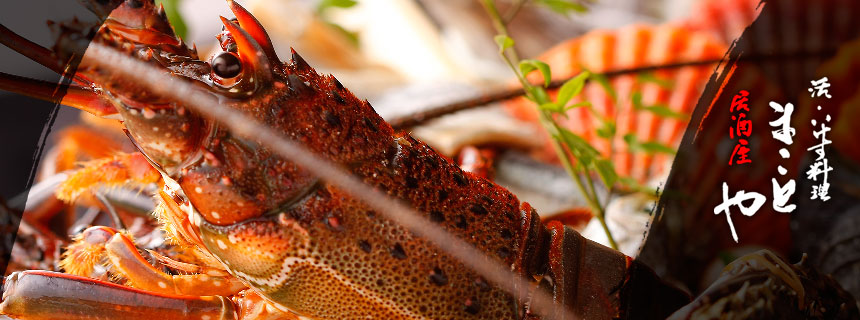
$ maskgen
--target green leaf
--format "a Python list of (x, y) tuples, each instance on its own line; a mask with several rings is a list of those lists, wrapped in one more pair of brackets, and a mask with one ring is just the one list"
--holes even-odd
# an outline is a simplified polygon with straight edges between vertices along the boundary
[(316, 9), (317, 15), (321, 17), (321, 18), (326, 24), (346, 37), (354, 47), (359, 47), (359, 36), (358, 32), (354, 32), (346, 29), (340, 25), (329, 20), (325, 17), (325, 13), (328, 9), (335, 8), (339, 8), (344, 9), (354, 7), (358, 2), (355, 0), (323, 0), (318, 3)]
[(640, 142), (639, 145), (642, 150), (648, 153), (664, 153), (674, 155), (677, 151), (673, 148), (668, 146), (657, 142), (653, 142), (649, 141), (650, 142)]
[(587, 101), (582, 101), (566, 107), (561, 111), (565, 111), (580, 107), (590, 107), (591, 105), (591, 103)]
[(619, 177), (618, 181), (619, 183), (633, 191), (641, 193), (648, 195), (652, 195), (656, 194), (657, 190), (643, 185), (639, 183), (636, 179), (629, 177)]
[(155, 5), (163, 5), (165, 12), (170, 23), (171, 24), (176, 35), (183, 39), (185, 39), (187, 35), (188, 29), (181, 14), (179, 10), (180, 0), (157, 0)]
[(603, 88), (611, 98), (613, 103), (617, 101), (617, 93), (611, 85), (607, 77), (601, 74), (595, 73), (591, 73), (590, 80), (595, 81), (603, 87)]
[(639, 141), (635, 135), (631, 133), (627, 133), (623, 138), (627, 144), (631, 151), (636, 151), (650, 153), (664, 153), (673, 155), (677, 152), (675, 149), (666, 145), (662, 144), (658, 142), (649, 141), (643, 142)]
[(642, 83), (652, 83), (656, 84), (662, 88), (667, 89), (672, 89), (674, 85), (673, 81), (665, 79), (661, 79), (656, 76), (653, 72), (643, 72), (638, 74), (637, 75), (637, 80)]
[(635, 135), (635, 134), (630, 133), (623, 135), (623, 140), (624, 140), (626, 144), (627, 144), (632, 148), (636, 148), (634, 147), (638, 146), (638, 141)]
[(618, 176), (615, 170), (614, 165), (610, 160), (606, 159), (599, 159), (594, 162), (594, 167), (605, 186), (608, 188), (612, 187), (616, 182), (618, 178)]
[(597, 133), (599, 137), (607, 139), (609, 139), (615, 136), (616, 132), (616, 125), (614, 121), (605, 121), (600, 128), (597, 129)]
[(651, 112), (658, 116), (662, 117), (683, 119), (687, 117), (687, 114), (680, 113), (670, 109), (667, 105), (660, 104), (649, 106), (644, 106), (642, 102), (642, 93), (637, 91), (632, 93), (631, 96), (632, 103), (635, 110), (643, 110)]
[(586, 79), (591, 75), (588, 71), (583, 71), (573, 78), (565, 82), (561, 87), (558, 94), (557, 101), (560, 105), (565, 105), (575, 96), (579, 94), (582, 90), (585, 84)]
[(320, 13), (329, 8), (349, 8), (355, 6), (358, 2), (354, 0), (323, 0), (318, 3), (317, 10)]
[(496, 43), (499, 48), (499, 53), (504, 53), (507, 49), (512, 47), (515, 44), (513, 39), (507, 36), (503, 35), (496, 35), (494, 38)]
[(538, 70), (540, 71), (544, 79), (544, 87), (550, 86), (551, 78), (551, 74), (550, 67), (545, 63), (541, 61), (533, 59), (527, 59), (529, 60), (524, 60), (519, 63), (520, 70), (523, 77), (527, 77), (527, 75), (533, 71)]
[(657, 105), (641, 107), (637, 108), (639, 109), (651, 112), (658, 116), (666, 118), (671, 118), (684, 119), (688, 116), (686, 114), (678, 112), (671, 110), (668, 106), (661, 104), (657, 104)]
[(563, 110), (562, 109), (558, 103), (553, 102), (550, 102), (539, 105), (539, 109), (546, 110), (555, 113), (561, 112)]
[(548, 95), (546, 91), (543, 87), (538, 87), (532, 86), (529, 88), (531, 88), (530, 92), (534, 95), (534, 97), (538, 103), (545, 103), (550, 102), (549, 96)]
[(638, 110), (642, 108), (643, 107), (642, 100), (642, 96), (641, 92), (636, 91), (631, 94), (631, 99), (634, 109)]
[(329, 22), (324, 22), (335, 30), (342, 33), (349, 41), (351, 45), (357, 48), (360, 46), (359, 33), (357, 32), (350, 31), (335, 23)]
[(579, 162), (586, 166), (592, 163), (593, 160), (599, 156), (599, 152), (585, 140), (581, 137), (565, 128), (561, 128), (561, 137), (566, 146), (567, 146)]
[(543, 5), (556, 12), (564, 15), (568, 15), (573, 12), (582, 13), (587, 12), (587, 8), (581, 4), (573, 1), (567, 0), (538, 0), (537, 3)]

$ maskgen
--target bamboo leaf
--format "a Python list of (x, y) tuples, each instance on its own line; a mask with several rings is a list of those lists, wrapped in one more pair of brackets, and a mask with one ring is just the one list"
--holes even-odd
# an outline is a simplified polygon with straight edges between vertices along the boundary
[(563, 84), (559, 90), (557, 101), (559, 103), (562, 105), (566, 105), (573, 97), (579, 94), (582, 90), (585, 84), (585, 82), (590, 75), (589, 71), (583, 71), (573, 78), (568, 80)]
[(494, 39), (496, 43), (499, 48), (499, 52), (501, 55), (505, 51), (510, 48), (515, 44), (513, 39), (507, 36), (503, 35), (495, 35)]
[(561, 134), (563, 141), (576, 158), (578, 162), (585, 166), (587, 166), (591, 164), (595, 158), (599, 156), (599, 152), (584, 139), (578, 135), (564, 128), (561, 128)]
[(536, 3), (543, 5), (552, 10), (556, 12), (564, 15), (568, 15), (574, 12), (578, 13), (582, 13), (587, 12), (587, 8), (581, 4), (570, 0), (537, 0)]
[(607, 139), (609, 139), (615, 136), (616, 132), (616, 125), (614, 121), (605, 121), (600, 128), (597, 129), (597, 133), (599, 137)]
[(553, 102), (550, 102), (539, 105), (539, 109), (546, 110), (554, 113), (558, 113), (562, 111), (562, 109), (558, 103)]
[(643, 72), (638, 74), (637, 75), (637, 81), (644, 83), (653, 83), (665, 89), (672, 89), (674, 86), (674, 82), (670, 80), (658, 78), (653, 72)]
[(317, 8), (318, 12), (322, 12), (327, 9), (332, 7), (341, 8), (349, 8), (355, 6), (358, 2), (354, 0), (323, 0), (319, 2)]
[(187, 35), (188, 29), (182, 16), (179, 9), (181, 0), (157, 0), (155, 5), (163, 5), (166, 15), (176, 34), (178, 36), (183, 39), (185, 39)]
[(664, 153), (674, 155), (677, 151), (673, 148), (658, 142), (651, 141), (641, 142), (637, 138), (634, 134), (630, 133), (631, 134), (626, 134), (623, 138), (627, 144), (630, 150), (639, 152), (654, 153)]
[(584, 101), (577, 103), (564, 108), (563, 107), (563, 111), (571, 110), (572, 109), (582, 107), (590, 107), (591, 105), (591, 103), (587, 101)]
[(545, 63), (541, 61), (533, 59), (527, 59), (529, 60), (524, 60), (519, 63), (520, 70), (523, 77), (527, 77), (528, 74), (536, 70), (540, 71), (543, 77), (544, 81), (544, 87), (550, 86), (551, 78), (551, 74), (550, 67)]
[(635, 110), (643, 110), (654, 113), (656, 115), (662, 117), (683, 119), (687, 117), (687, 115), (683, 113), (676, 112), (664, 104), (659, 104), (648, 106), (643, 105), (642, 100), (642, 93), (637, 91), (632, 93), (631, 96), (632, 103)]
[(631, 133), (630, 133), (623, 135), (623, 139), (631, 148), (635, 148), (638, 144), (638, 141), (635, 135)]
[(591, 73), (590, 80), (595, 81), (603, 87), (603, 88), (611, 98), (614, 104), (617, 100), (617, 93), (611, 85), (607, 77), (601, 74), (595, 73)]
[(606, 187), (609, 188), (613, 186), (616, 183), (618, 176), (613, 164), (610, 160), (606, 159), (598, 159), (594, 164), (595, 171), (596, 171)]
[(631, 94), (631, 99), (634, 109), (638, 110), (642, 108), (643, 107), (642, 100), (642, 93), (637, 91), (636, 91)]
[(644, 106), (637, 109), (648, 111), (651, 112), (660, 117), (669, 118), (684, 119), (688, 116), (683, 113), (677, 112), (671, 109), (667, 106), (662, 104), (655, 105), (649, 106)]
[(672, 155), (676, 154), (676, 150), (673, 148), (664, 144), (658, 142), (654, 142), (648, 141), (650, 142), (640, 142), (639, 145), (642, 150), (648, 153), (664, 153)]
[(657, 190), (641, 184), (635, 179), (630, 177), (619, 177), (618, 182), (625, 187), (633, 191), (638, 192), (649, 195), (653, 195), (656, 194)]

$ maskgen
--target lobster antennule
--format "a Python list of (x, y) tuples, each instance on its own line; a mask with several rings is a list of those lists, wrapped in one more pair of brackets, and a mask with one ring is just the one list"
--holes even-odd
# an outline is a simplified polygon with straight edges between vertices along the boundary
[(243, 7), (233, 0), (227, 0), (228, 5), (238, 21), (240, 26), (258, 43), (265, 53), (270, 63), (276, 67), (281, 67), (281, 62), (277, 56), (270, 38), (260, 22)]
[(253, 70), (253, 74), (259, 78), (255, 81), (266, 83), (271, 79), (271, 68), (265, 53), (256, 40), (242, 28), (238, 25), (224, 17), (220, 17), (226, 29), (230, 32), (236, 43), (239, 55), (243, 65), (243, 69), (249, 71)]

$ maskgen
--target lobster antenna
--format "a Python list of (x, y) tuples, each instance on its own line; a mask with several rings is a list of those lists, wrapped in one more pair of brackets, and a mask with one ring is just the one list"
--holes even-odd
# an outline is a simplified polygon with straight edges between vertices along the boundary
[(135, 78), (155, 94), (180, 102), (190, 109), (207, 118), (223, 125), (232, 133), (242, 137), (253, 139), (282, 157), (291, 161), (331, 184), (346, 191), (389, 219), (408, 229), (412, 233), (425, 238), (436, 246), (508, 293), (524, 305), (530, 305), (530, 310), (548, 319), (576, 319), (575, 315), (565, 306), (555, 304), (553, 297), (543, 290), (529, 291), (533, 286), (529, 280), (511, 271), (509, 267), (497, 262), (465, 241), (455, 236), (426, 218), (410, 207), (365, 184), (359, 179), (330, 161), (315, 154), (306, 148), (240, 112), (224, 106), (208, 91), (204, 91), (183, 80), (167, 76), (146, 64), (124, 55), (109, 47), (99, 44), (91, 44), (85, 59), (87, 63), (94, 64), (120, 75)]
[[(108, 102), (87, 88), (70, 85), (59, 102), (55, 95), (60, 87), (60, 83), (54, 83), (17, 76), (0, 72), (0, 89), (51, 102), (59, 103), (85, 111), (102, 117), (117, 113), (115, 108)], [(21, 36), (0, 24), (0, 44), (4, 45), (60, 75), (67, 73), (55, 59), (52, 51)], [(76, 82), (87, 84), (84, 79), (75, 76), (72, 80)]]
[(0, 90), (4, 90), (46, 101), (54, 103), (58, 103), (84, 111), (100, 117), (106, 117), (117, 113), (116, 109), (111, 103), (92, 91), (86, 88), (75, 86), (68, 86), (60, 101), (54, 96), (60, 87), (60, 84), (28, 78), (0, 72)]
[(10, 48), (24, 56), (42, 65), (58, 74), (63, 74), (64, 71), (53, 58), (54, 56), (52, 51), (17, 34), (0, 23), (0, 43)]

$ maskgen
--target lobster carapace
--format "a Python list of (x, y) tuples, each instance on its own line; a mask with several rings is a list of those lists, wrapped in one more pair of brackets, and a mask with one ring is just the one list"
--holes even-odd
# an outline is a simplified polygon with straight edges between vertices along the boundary
[[(180, 104), (142, 90), (134, 79), (124, 78), (85, 62), (78, 67), (76, 88), (94, 88), (90, 90), (70, 90), (64, 101), (90, 112), (119, 117), (142, 155), (162, 177), (163, 188), (156, 197), (161, 203), (156, 212), (176, 246), (195, 252), (195, 261), (219, 279), (237, 279), (278, 310), (309, 318), (340, 319), (516, 319), (533, 317), (527, 303), (523, 305), (432, 244), (378, 214), (345, 191), (324, 182), (266, 148), (263, 142), (242, 138)], [(332, 76), (321, 76), (294, 51), (290, 63), (280, 62), (263, 27), (237, 3), (227, 1), (237, 19), (223, 19), (224, 31), (218, 36), (222, 50), (205, 61), (175, 36), (162, 11), (148, 0), (121, 1), (112, 11), (96, 2), (89, 5), (105, 19), (93, 41), (137, 58), (209, 91), (225, 106), (243, 112), (351, 172), (373, 188), (383, 190), (425, 214), (427, 218), (534, 282), (533, 290), (549, 290), (555, 299), (583, 318), (663, 318), (689, 300), (685, 294), (659, 280), (649, 269), (628, 257), (590, 241), (557, 222), (543, 225), (533, 208), (493, 182), (465, 172), (424, 143), (391, 128), (366, 101), (359, 100)], [(104, 243), (114, 272), (122, 275), (131, 286), (147, 290), (170, 288), (177, 294), (207, 296), (214, 291), (185, 292), (159, 280), (147, 284), (126, 268), (117, 248), (121, 232), (99, 229), (87, 231), (83, 241)], [(15, 295), (15, 281), (50, 274), (24, 274), (8, 279), (2, 312), (30, 319), (40, 308), (27, 309), (23, 289)], [(61, 40), (82, 31), (66, 25)], [(99, 108), (75, 101), (101, 101)], [(195, 281), (214, 281), (203, 275)], [(137, 260), (134, 249), (127, 259)], [(63, 47), (54, 54), (61, 58)]]

